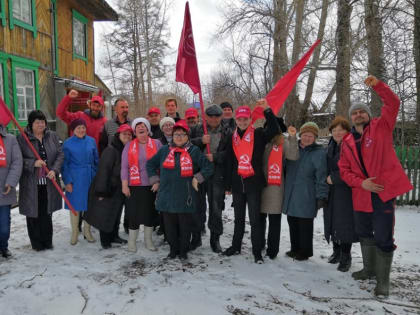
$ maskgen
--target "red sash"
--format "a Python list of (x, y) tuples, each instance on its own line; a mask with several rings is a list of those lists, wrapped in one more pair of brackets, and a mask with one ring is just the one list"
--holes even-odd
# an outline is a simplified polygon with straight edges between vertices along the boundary
[[(141, 185), (141, 179), (139, 165), (139, 146), (140, 144), (138, 139), (133, 139), (130, 143), (128, 154), (129, 172), (129, 179), (130, 185), (137, 186)], [(149, 136), (146, 148), (146, 159), (148, 160), (152, 158), (157, 152), (157, 147), (155, 142)]]
[(282, 163), (283, 145), (277, 146), (279, 145), (273, 145), (272, 149), (269, 155), (268, 162), (268, 184), (271, 185), (275, 185), (279, 186), (281, 185), (282, 173)]
[(174, 169), (175, 167), (175, 155), (174, 157), (175, 152), (179, 152), (181, 153), (180, 158), (181, 176), (184, 177), (192, 177), (193, 175), (193, 165), (191, 157), (189, 153), (188, 152), (187, 148), (183, 148), (173, 147), (169, 149), (171, 150), (170, 151), (163, 164), (163, 167), (169, 169)]
[(238, 162), (238, 173), (242, 178), (246, 178), (254, 175), (254, 170), (251, 163), (252, 158), (253, 154), (254, 140), (254, 134), (255, 128), (251, 125), (247, 128), (241, 140), (236, 128), (234, 135), (233, 133), (232, 139), (233, 149)]
[(6, 155), (6, 149), (4, 143), (3, 138), (4, 137), (0, 136), (0, 167), (5, 167), (7, 166)]

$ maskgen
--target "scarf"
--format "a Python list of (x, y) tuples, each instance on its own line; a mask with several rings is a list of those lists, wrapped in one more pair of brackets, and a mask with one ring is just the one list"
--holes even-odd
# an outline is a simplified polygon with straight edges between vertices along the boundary
[[(138, 139), (134, 139), (134, 140), (130, 142), (128, 154), (129, 172), (129, 179), (130, 185), (135, 186), (141, 186), (141, 179), (139, 167), (139, 148), (140, 144)], [(148, 141), (146, 147), (146, 159), (148, 160), (152, 158), (157, 152), (157, 147), (155, 142), (148, 136)]]
[(4, 137), (0, 136), (0, 167), (5, 167), (7, 166), (6, 155), (6, 149), (4, 143), (3, 138)]
[(170, 151), (168, 155), (163, 163), (163, 167), (167, 169), (174, 169), (175, 167), (175, 152), (179, 152), (180, 154), (181, 177), (192, 177), (193, 175), (193, 165), (192, 160), (187, 148), (186, 147), (182, 148), (178, 147), (170, 147)]
[(238, 162), (238, 173), (242, 178), (246, 178), (254, 175), (254, 170), (251, 164), (253, 154), (254, 142), (254, 134), (255, 128), (251, 125), (247, 128), (241, 140), (236, 128), (234, 135), (233, 133), (232, 139), (233, 149)]
[(279, 186), (281, 185), (282, 173), (282, 161), (283, 145), (277, 146), (279, 145), (273, 145), (273, 146), (268, 158), (268, 184), (271, 185), (275, 185)]

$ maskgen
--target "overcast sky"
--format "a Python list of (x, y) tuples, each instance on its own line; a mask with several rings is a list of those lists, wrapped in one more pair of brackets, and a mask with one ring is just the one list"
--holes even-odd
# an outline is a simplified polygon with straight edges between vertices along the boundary
[[(212, 39), (217, 26), (221, 24), (222, 20), (222, 15), (220, 10), (223, 0), (190, 0), (189, 2), (194, 38), (200, 75), (201, 79), (208, 75), (217, 65), (218, 61), (221, 57), (221, 45), (215, 43)], [(167, 63), (175, 65), (177, 56), (177, 50), (183, 24), (185, 5), (186, 1), (182, 0), (173, 0), (168, 16), (169, 20), (170, 38), (169, 42), (170, 48), (170, 53), (168, 50)], [(99, 61), (104, 58), (105, 50), (101, 43), (103, 34), (112, 30), (113, 23), (107, 22), (95, 22), (95, 42), (96, 64), (96, 71), (100, 76), (104, 77), (108, 75), (109, 70), (104, 68)], [(106, 0), (117, 12), (117, 4), (118, 0)]]

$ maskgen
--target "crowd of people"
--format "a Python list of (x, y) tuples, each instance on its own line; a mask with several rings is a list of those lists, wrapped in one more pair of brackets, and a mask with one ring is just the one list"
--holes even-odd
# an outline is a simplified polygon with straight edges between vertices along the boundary
[[(305, 122), (298, 130), (293, 126), (286, 126), (282, 118), (276, 116), (263, 98), (255, 104), (263, 109), (265, 124), (261, 127), (255, 128), (250, 107), (241, 105), (235, 109), (228, 103), (208, 106), (200, 123), (198, 111), (192, 108), (186, 110), (184, 120), (177, 111), (177, 99), (168, 99), (165, 104), (166, 116), (156, 107), (149, 108), (147, 116), (130, 119), (128, 101), (118, 98), (114, 104), (115, 118), (107, 120), (102, 113), (104, 103), (101, 97), (95, 96), (90, 100), (86, 111), (71, 113), (68, 108), (79, 92), (71, 89), (57, 107), (57, 117), (67, 123), (71, 135), (61, 146), (59, 136), (47, 127), (46, 116), (38, 109), (29, 114), (25, 133), (41, 159), (36, 158), (23, 136), (16, 137), (7, 133), (5, 126), (0, 125), (0, 186), (4, 188), (0, 196), (0, 249), (3, 257), (12, 256), (7, 246), (10, 235), (10, 207), (17, 202), (16, 189), (19, 183), (19, 212), (26, 216), (28, 234), (32, 248), (36, 251), (53, 249), (52, 213), (63, 208), (62, 198), (52, 181), (61, 184), (60, 175), (68, 202), (64, 208), (74, 208), (74, 213), (69, 211), (71, 228), (70, 245), (77, 245), (80, 232), (88, 242), (95, 242), (90, 226), (98, 228), (102, 249), (110, 249), (113, 243), (126, 244), (128, 252), (137, 253), (137, 238), (142, 224), (144, 233), (144, 243), (147, 250), (157, 251), (152, 235), (161, 235), (170, 247), (168, 258), (186, 260), (191, 252), (202, 245), (202, 234), (210, 230), (210, 247), (213, 252), (228, 256), (240, 255), (245, 229), (247, 208), (251, 231), (252, 253), (256, 264), (264, 263), (263, 252), (270, 259), (276, 259), (279, 252), (282, 215), (286, 215), (290, 234), (290, 248), (285, 254), (295, 261), (304, 261), (313, 256), (313, 234), (314, 220), (319, 210), (323, 209), (325, 237), (333, 246), (329, 263), (338, 265), (338, 270), (344, 272), (350, 270), (352, 243), (360, 242), (364, 269), (351, 275), (358, 280), (377, 278), (376, 295), (388, 295), (390, 271), (395, 247), (393, 233), (395, 214), (395, 198), (411, 189), (411, 185), (393, 149), (392, 134), (399, 108), (399, 99), (385, 83), (370, 75), (364, 83), (376, 92), (384, 103), (380, 117), (373, 118), (368, 106), (358, 103), (349, 107), (349, 120), (338, 115), (328, 128), (332, 135), (327, 148), (317, 143), (319, 128), (315, 122)], [(223, 234), (223, 213), (226, 195), (232, 194), (234, 213), (234, 232), (231, 244), (226, 250), (221, 247), (220, 238)], [(129, 240), (120, 237), (119, 228), (123, 212), (123, 224)]]

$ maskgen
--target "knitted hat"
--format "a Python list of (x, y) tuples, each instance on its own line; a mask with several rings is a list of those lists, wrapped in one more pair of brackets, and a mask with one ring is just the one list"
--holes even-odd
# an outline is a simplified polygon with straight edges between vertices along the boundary
[(314, 134), (316, 138), (317, 137), (318, 137), (319, 128), (316, 123), (312, 122), (307, 122), (301, 126), (299, 133), (300, 136), (305, 133), (310, 132)]
[(134, 132), (135, 132), (136, 126), (141, 123), (143, 123), (146, 127), (148, 131), (149, 135), (152, 135), (150, 122), (145, 118), (141, 117), (134, 119), (131, 126)]
[(351, 119), (351, 114), (356, 110), (363, 110), (367, 112), (370, 118), (371, 117), (372, 117), (371, 109), (366, 105), (358, 103), (359, 104), (353, 104), (349, 109), (349, 116)]
[(81, 118), (79, 118), (72, 120), (70, 124), (70, 128), (73, 132), (79, 125), (85, 125), (83, 126), (87, 127), (86, 121), (85, 120)]
[(173, 118), (169, 117), (163, 117), (165, 118), (161, 119), (159, 124), (161, 131), (162, 129), (164, 124), (168, 122), (170, 122), (174, 125), (175, 124), (175, 120)]

